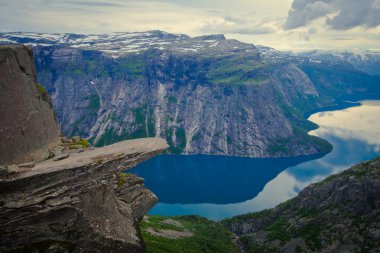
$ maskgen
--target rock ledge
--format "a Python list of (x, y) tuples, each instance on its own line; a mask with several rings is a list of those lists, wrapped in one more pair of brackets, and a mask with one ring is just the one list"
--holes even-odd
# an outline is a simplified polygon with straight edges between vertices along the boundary
[(2, 235), (0, 239), (0, 252), (145, 252), (145, 247), (138, 229), (138, 223), (144, 215), (157, 201), (156, 195), (143, 187), (143, 179), (128, 174), (121, 183), (120, 176), (121, 171), (133, 167), (137, 164), (158, 154), (168, 147), (164, 140), (156, 138), (147, 138), (121, 142), (105, 147), (79, 153), (71, 154), (68, 158), (58, 161), (48, 160), (37, 164), (29, 170), (0, 179), (0, 225), (2, 229)]

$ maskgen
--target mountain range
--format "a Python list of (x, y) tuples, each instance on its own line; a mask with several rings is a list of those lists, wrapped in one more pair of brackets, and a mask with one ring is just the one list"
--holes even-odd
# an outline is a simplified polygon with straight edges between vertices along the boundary
[(273, 157), (303, 155), (329, 152), (332, 148), (329, 143), (315, 136), (310, 136), (306, 133), (317, 126), (305, 118), (308, 113), (327, 106), (337, 105), (346, 98), (355, 99), (380, 94), (378, 70), (375, 66), (380, 61), (377, 53), (358, 54), (343, 52), (325, 53), (317, 51), (302, 53), (282, 52), (269, 48), (227, 39), (222, 35), (210, 35), (195, 37), (158, 31), (136, 33), (116, 33), (97, 35), (20, 33), (0, 33), (0, 44), (22, 43), (33, 46), (38, 80), (52, 96), (54, 108), (64, 134), (70, 136), (80, 135), (86, 137), (95, 145), (102, 146), (122, 140), (143, 137), (162, 137), (168, 141), (170, 153), (187, 154), (211, 154), (256, 157)]

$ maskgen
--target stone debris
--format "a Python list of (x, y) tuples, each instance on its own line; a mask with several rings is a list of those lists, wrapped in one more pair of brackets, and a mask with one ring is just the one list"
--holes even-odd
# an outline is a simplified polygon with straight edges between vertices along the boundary
[(23, 163), (18, 165), (19, 168), (31, 168), (35, 167), (35, 162), (29, 162), (27, 163)]
[(0, 178), (2, 176), (6, 176), (8, 173), (8, 171), (6, 167), (2, 166), (0, 166)]
[(18, 166), (16, 165), (9, 165), (5, 168), (7, 168), (7, 173), (8, 175), (12, 174), (19, 173), (20, 170)]
[(65, 137), (61, 137), (61, 139), (62, 143), (66, 144), (70, 144), (73, 143), (73, 140), (69, 138)]
[(193, 236), (193, 233), (189, 231), (178, 231), (166, 229), (158, 230), (154, 230), (153, 228), (149, 228), (145, 230), (147, 232), (154, 236), (162, 237), (172, 239), (177, 239), (191, 237)]
[(178, 221), (171, 219), (166, 219), (161, 222), (162, 223), (175, 226), (179, 228), (183, 228), (184, 227), (182, 223)]
[(58, 156), (62, 155), (65, 148), (64, 146), (58, 145), (60, 146), (55, 146), (51, 151), (50, 149), (51, 156)]
[(59, 156), (53, 158), (53, 161), (59, 161), (65, 159), (69, 157), (69, 154), (63, 154)]
[(70, 144), (69, 149), (83, 149), (83, 145), (78, 145), (80, 144), (76, 145), (71, 145)]

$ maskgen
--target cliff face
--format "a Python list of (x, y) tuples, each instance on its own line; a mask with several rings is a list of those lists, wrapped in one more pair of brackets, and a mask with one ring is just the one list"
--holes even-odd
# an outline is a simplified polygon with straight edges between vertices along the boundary
[[(121, 172), (163, 151), (168, 147), (165, 141), (157, 138), (143, 139), (122, 142), (98, 149), (89, 148), (84, 150), (67, 138), (63, 139), (81, 148), (71, 150), (67, 153), (58, 155), (53, 159), (37, 162), (49, 156), (49, 149), (55, 146), (52, 152), (56, 154), (66, 149), (58, 138), (59, 130), (46, 92), (35, 83), (35, 74), (31, 48), (20, 46), (0, 46), (0, 138), (0, 166), (0, 181), (0, 252), (145, 252), (145, 246), (139, 232), (138, 223), (149, 209), (157, 202), (156, 196), (144, 187), (144, 180), (135, 176)], [(28, 163), (18, 166), (13, 163), (36, 161), (36, 163)]]
[(43, 160), (49, 156), (49, 149), (59, 144), (59, 138), (60, 131), (50, 102), (47, 94), (36, 82), (36, 73), (34, 65), (32, 49), (27, 47), (17, 46), (0, 46), (0, 99), (1, 103), (0, 112), (0, 164), (22, 163), (33, 160), (36, 161)]
[(0, 225), (2, 229), (0, 241), (0, 252), (140, 252), (144, 252), (145, 247), (138, 228), (138, 223), (144, 215), (157, 201), (156, 195), (143, 187), (143, 179), (129, 174), (120, 174), (121, 170), (126, 170), (166, 149), (167, 145), (164, 140), (151, 138), (121, 142), (113, 145), (81, 153), (71, 154), (69, 158), (59, 161), (48, 160), (38, 164), (28, 171), (0, 179)]
[(303, 119), (303, 112), (309, 109), (318, 107), (321, 103), (318, 92), (305, 74), (293, 64), (278, 64), (266, 63), (261, 60), (257, 50), (251, 45), (219, 37), (212, 37), (214, 45), (200, 51), (187, 48), (189, 42), (200, 48), (209, 44), (210, 38), (202, 38), (182, 39), (181, 44), (168, 49), (143, 51), (138, 54), (128, 54), (115, 58), (98, 51), (83, 50), (66, 47), (44, 47), (35, 49), (36, 59), (40, 82), (45, 84), (52, 95), (56, 112), (65, 134), (88, 136), (96, 145), (101, 146), (121, 140), (150, 136), (165, 138), (170, 146), (169, 151), (173, 153), (193, 154), (198, 153), (257, 157), (303, 155), (329, 151), (332, 147), (326, 142), (307, 135), (306, 130), (314, 126)]
[(329, 152), (332, 147), (322, 140), (308, 136), (306, 132), (315, 126), (303, 118), (305, 112), (333, 104), (334, 99), (348, 94), (352, 95), (379, 92), (378, 79), (354, 69), (349, 62), (322, 61), (306, 55), (280, 52), (269, 48), (259, 47), (261, 54), (254, 45), (227, 39), (222, 35), (211, 35), (192, 38), (185, 35), (171, 34), (159, 31), (151, 31), (139, 33), (115, 33), (98, 35), (11, 33), (0, 33), (0, 42), (28, 43), (34, 46), (39, 81), (46, 86), (53, 99), (56, 113), (66, 135), (79, 135), (89, 137), (95, 145), (101, 146), (121, 140), (153, 136), (165, 138), (170, 146), (169, 151), (173, 153), (192, 154), (196, 153), (258, 157), (274, 157), (311, 154)]
[(379, 252), (380, 246), (380, 158), (357, 165), (337, 175), (331, 176), (319, 183), (311, 185), (303, 190), (297, 197), (282, 204), (273, 209), (251, 214), (243, 215), (222, 221), (231, 231), (237, 234), (248, 252)]

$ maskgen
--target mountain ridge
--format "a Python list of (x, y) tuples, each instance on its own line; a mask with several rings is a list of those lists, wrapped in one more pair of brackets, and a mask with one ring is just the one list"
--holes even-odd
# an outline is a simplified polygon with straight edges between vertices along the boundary
[[(313, 71), (305, 72), (309, 65), (303, 66), (300, 61), (290, 60), (274, 60), (263, 55), (254, 45), (226, 39), (221, 35), (202, 36), (193, 38), (183, 35), (175, 35), (157, 31), (149, 33), (120, 33), (114, 38), (120, 44), (103, 41), (99, 37), (92, 37), (89, 44), (75, 48), (63, 45), (35, 46), (34, 50), (38, 74), (39, 82), (44, 84), (53, 98), (54, 105), (64, 133), (68, 135), (79, 135), (86, 136), (99, 146), (130, 138), (155, 136), (164, 138), (170, 143), (170, 153), (193, 154), (210, 154), (257, 157), (273, 157), (303, 155), (329, 152), (332, 146), (316, 137), (307, 136), (307, 131), (317, 127), (303, 117), (306, 112), (334, 104), (334, 99), (341, 95), (360, 94), (377, 89), (375, 77), (360, 74), (353, 80), (349, 80), (354, 70), (345, 67), (344, 71), (338, 72), (332, 69), (334, 77), (330, 79), (329, 68), (321, 69), (311, 66)], [(335, 82), (340, 83), (339, 89), (335, 89), (330, 92), (327, 88)], [(20, 39), (28, 40), (28, 36), (19, 34)], [(312, 74), (314, 70), (318, 70), (317, 79)], [(347, 72), (349, 83), (345, 84)], [(76, 42), (80, 46), (82, 38)]]

